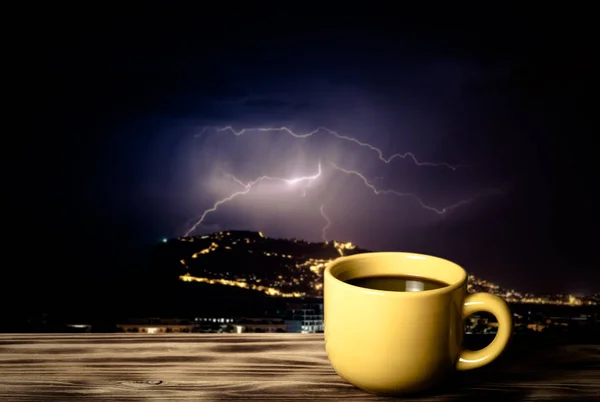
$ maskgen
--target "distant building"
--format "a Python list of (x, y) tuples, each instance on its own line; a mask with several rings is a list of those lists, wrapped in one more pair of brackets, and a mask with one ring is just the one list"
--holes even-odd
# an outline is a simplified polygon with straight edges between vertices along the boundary
[(146, 319), (133, 319), (126, 323), (116, 325), (118, 332), (154, 334), (165, 333), (185, 333), (192, 332), (194, 326), (190, 320), (184, 319), (178, 319), (148, 318)]
[(498, 324), (497, 322), (490, 322), (489, 319), (478, 314), (473, 314), (465, 319), (465, 330), (467, 334), (480, 334), (493, 333), (497, 332)]
[(232, 332), (237, 333), (283, 333), (287, 332), (284, 320), (280, 318), (251, 318), (245, 317), (234, 320), (231, 326)]
[(287, 316), (285, 322), (287, 332), (298, 333), (321, 333), (324, 331), (323, 312), (323, 302), (317, 302), (295, 303), (287, 303)]
[(291, 333), (302, 333), (302, 320), (284, 320), (284, 321), (286, 328), (286, 332)]
[(234, 320), (233, 318), (229, 317), (195, 317), (194, 320), (194, 327), (193, 332), (208, 333), (218, 333), (231, 332), (231, 326)]

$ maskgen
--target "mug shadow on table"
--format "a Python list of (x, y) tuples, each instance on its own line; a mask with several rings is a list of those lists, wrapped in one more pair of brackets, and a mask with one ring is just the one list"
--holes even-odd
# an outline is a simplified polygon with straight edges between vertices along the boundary
[[(436, 387), (423, 392), (403, 397), (417, 399), (427, 397), (460, 396), (460, 400), (471, 401), (480, 401), (491, 397), (505, 401), (522, 401), (533, 392), (545, 392), (549, 397), (566, 402), (580, 400), (585, 396), (600, 395), (600, 384), (596, 387), (579, 387), (571, 381), (564, 382), (564, 378), (582, 378), (587, 370), (591, 372), (600, 370), (600, 347), (589, 346), (600, 341), (573, 340), (569, 341), (534, 337), (524, 337), (520, 339), (512, 339), (503, 355), (488, 366), (465, 372), (456, 372)], [(469, 345), (468, 338), (466, 342), (468, 349), (479, 349), (491, 340), (490, 337), (483, 345), (480, 340)]]

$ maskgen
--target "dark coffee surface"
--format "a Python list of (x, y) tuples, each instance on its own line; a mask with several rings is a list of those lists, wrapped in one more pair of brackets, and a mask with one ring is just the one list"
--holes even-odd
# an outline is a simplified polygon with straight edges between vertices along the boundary
[(347, 280), (346, 282), (352, 285), (371, 289), (388, 291), (411, 292), (415, 292), (439, 289), (450, 285), (446, 283), (432, 279), (420, 277), (404, 276), (386, 275), (384, 276), (368, 276)]

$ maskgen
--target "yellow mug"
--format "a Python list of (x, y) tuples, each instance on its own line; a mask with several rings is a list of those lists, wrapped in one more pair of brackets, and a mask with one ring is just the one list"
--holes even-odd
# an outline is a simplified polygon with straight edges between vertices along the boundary
[[(433, 386), (454, 370), (469, 370), (488, 364), (501, 354), (509, 341), (512, 331), (512, 317), (507, 303), (499, 297), (485, 293), (468, 294), (467, 289), (467, 274), (463, 268), (447, 260), (431, 256), (410, 253), (390, 252), (373, 252), (338, 258), (328, 265), (324, 273), (324, 330), (327, 355), (337, 374), (348, 382), (367, 392), (383, 395), (396, 395), (418, 392)], [(448, 285), (437, 289), (414, 292), (377, 290), (351, 285), (346, 280), (378, 275), (418, 277), (441, 281)], [(490, 312), (498, 320), (498, 331), (492, 343), (478, 351), (462, 350), (464, 318), (476, 312)]]

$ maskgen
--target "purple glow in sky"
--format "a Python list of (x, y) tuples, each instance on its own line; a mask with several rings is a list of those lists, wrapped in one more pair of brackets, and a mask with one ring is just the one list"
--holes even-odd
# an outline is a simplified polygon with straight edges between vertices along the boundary
[[(32, 44), (32, 119), (46, 124), (35, 137), (25, 136), (22, 156), (14, 166), (8, 186), (15, 197), (15, 209), (35, 218), (19, 224), (20, 230), (36, 228), (61, 256), (66, 279), (76, 272), (95, 272), (80, 261), (121, 272), (144, 259), (143, 246), (186, 234), (238, 229), (259, 230), (272, 237), (292, 237), (320, 241), (325, 237), (371, 249), (419, 252), (449, 258), (482, 277), (524, 291), (600, 291), (597, 264), (590, 256), (597, 208), (591, 193), (595, 177), (591, 123), (595, 113), (588, 113), (590, 80), (597, 75), (597, 59), (590, 54), (593, 44), (577, 45), (594, 36), (574, 32), (585, 24), (564, 22), (570, 31), (556, 30), (552, 19), (539, 20), (540, 26), (503, 20), (468, 30), (449, 17), (443, 25), (404, 25), (396, 17), (270, 18), (266, 24), (252, 20), (159, 24), (136, 11), (134, 20), (102, 22), (61, 21), (62, 26), (78, 25), (70, 30), (45, 29)], [(216, 202), (239, 193), (212, 212)], [(288, 183), (295, 178), (315, 175), (319, 177)], [(26, 266), (33, 273), (44, 261)], [(88, 261), (102, 249), (102, 260)], [(290, 130), (242, 130), (285, 127)], [(38, 281), (43, 289), (51, 274)], [(265, 175), (285, 180), (259, 179)], [(459, 202), (459, 207), (437, 213)]]
[[(421, 209), (441, 216), (476, 202), (481, 197), (501, 194), (500, 189), (488, 189), (466, 198), (458, 199), (450, 204), (436, 206), (436, 202), (426, 202), (415, 192), (408, 190), (401, 191), (376, 185), (370, 180), (358, 168), (350, 170), (340, 166), (331, 160), (344, 162), (344, 155), (329, 154), (329, 160), (322, 162), (327, 155), (321, 154), (315, 174), (293, 174), (285, 178), (274, 174), (266, 174), (247, 182), (238, 179), (234, 174), (224, 171), (221, 176), (207, 178), (206, 186), (216, 197), (220, 196), (211, 207), (206, 209), (197, 220), (186, 232), (184, 236), (196, 235), (203, 229), (202, 224), (209, 219), (209, 215), (216, 215), (218, 220), (219, 209), (226, 208), (228, 203), (234, 203), (251, 192), (256, 194), (247, 201), (268, 207), (262, 213), (271, 214), (274, 208), (272, 203), (274, 199), (293, 207), (280, 218), (289, 231), (280, 236), (289, 238), (297, 236), (296, 229), (293, 225), (285, 225), (300, 219), (313, 222), (317, 209), (325, 220), (319, 230), (322, 238), (326, 228), (336, 227), (335, 223), (325, 212), (325, 202), (318, 199), (336, 199), (327, 206), (334, 211), (343, 208), (344, 198), (367, 198), (371, 196), (395, 196), (406, 200), (396, 200), (397, 207), (410, 211), (412, 216), (416, 213), (415, 209)], [(315, 136), (322, 134), (330, 135), (336, 142), (348, 142), (356, 148), (364, 148), (372, 153), (371, 158), (375, 158), (385, 164), (407, 162), (423, 169), (447, 169), (456, 173), (460, 166), (442, 162), (421, 161), (412, 152), (394, 153), (388, 156), (378, 147), (324, 127), (305, 133), (297, 133), (287, 127), (271, 128), (245, 128), (237, 130), (230, 126), (220, 128), (204, 129), (194, 137), (199, 138), (208, 134), (212, 131), (217, 134), (228, 132), (237, 137), (255, 135), (275, 134), (291, 137), (298, 141), (309, 141)], [(294, 152), (294, 148), (286, 149), (282, 147), (269, 149), (269, 153), (277, 153), (284, 154), (285, 162), (273, 171), (289, 171), (290, 162), (298, 166), (304, 165), (302, 156)], [(364, 194), (346, 177), (341, 177), (340, 173), (354, 177), (362, 182)], [(380, 200), (374, 200), (365, 207), (375, 211), (380, 208)], [(312, 188), (316, 188), (320, 195), (306, 197)], [(261, 139), (253, 139), (255, 146), (265, 146)], [(305, 203), (311, 204), (316, 211), (307, 211)], [(308, 240), (315, 241), (316, 233), (307, 235)], [(270, 161), (269, 155), (262, 155), (261, 161)], [(328, 170), (334, 170), (323, 175), (323, 163)], [(359, 152), (347, 149), (348, 156)], [(335, 240), (353, 240), (341, 238), (339, 233)], [(265, 230), (259, 227), (241, 229)], [(254, 149), (248, 148), (246, 152), (252, 153)], [(362, 152), (365, 158), (369, 156), (367, 152)], [(418, 224), (414, 219), (411, 224), (403, 226)], [(296, 185), (295, 188), (290, 191), (290, 185)], [(339, 187), (340, 181), (345, 186)], [(328, 189), (335, 191), (332, 195)], [(347, 189), (352, 188), (349, 195)], [(351, 214), (356, 211), (348, 210)]]

